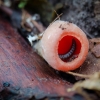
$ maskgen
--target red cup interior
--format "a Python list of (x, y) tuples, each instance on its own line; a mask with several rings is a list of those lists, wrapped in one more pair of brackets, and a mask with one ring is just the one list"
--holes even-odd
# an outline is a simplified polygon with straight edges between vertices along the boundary
[(75, 59), (76, 58), (77, 58), (80, 52), (81, 48), (81, 44), (79, 40), (75, 37), (67, 35), (68, 36), (64, 36), (59, 42), (58, 49), (58, 53), (59, 55), (63, 55), (69, 52), (70, 52), (71, 47), (72, 49), (73, 39), (75, 43), (75, 49), (73, 53), (72, 53), (70, 57), (64, 59), (60, 59), (62, 60), (66, 62), (66, 61), (69, 62), (67, 61), (71, 61), (73, 60), (69, 60), (74, 56), (77, 56), (73, 58)]

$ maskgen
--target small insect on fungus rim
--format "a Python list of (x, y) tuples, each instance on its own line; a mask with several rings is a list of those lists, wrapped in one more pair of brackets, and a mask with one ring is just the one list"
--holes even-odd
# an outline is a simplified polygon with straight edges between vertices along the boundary
[(68, 35), (64, 36), (59, 42), (58, 47), (58, 54), (60, 59), (65, 62), (70, 62), (74, 60), (76, 58), (77, 58), (80, 52), (81, 48), (81, 44), (79, 40), (75, 37), (73, 36)]

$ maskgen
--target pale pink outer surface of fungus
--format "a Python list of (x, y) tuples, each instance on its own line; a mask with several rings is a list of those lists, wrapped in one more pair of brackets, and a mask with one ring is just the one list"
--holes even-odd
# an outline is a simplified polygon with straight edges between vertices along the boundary
[[(39, 43), (40, 48), (39, 49), (41, 50), (38, 50), (41, 55), (48, 63), (51, 67), (57, 70), (64, 71), (64, 72), (72, 70), (74, 70), (80, 67), (85, 60), (88, 53), (89, 45), (88, 40), (84, 32), (77, 26), (75, 24), (64, 21), (56, 20), (58, 21), (53, 22), (45, 31), (42, 38)], [(65, 36), (71, 36), (75, 38), (80, 42), (81, 46), (80, 51), (77, 58), (76, 57), (73, 61), (69, 62), (65, 62), (59, 58), (58, 49), (59, 41)], [(65, 46), (67, 46), (66, 43)]]

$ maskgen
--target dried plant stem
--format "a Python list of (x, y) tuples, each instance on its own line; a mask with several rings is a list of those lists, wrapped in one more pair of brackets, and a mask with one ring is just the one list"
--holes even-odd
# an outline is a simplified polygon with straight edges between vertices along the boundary
[(64, 13), (62, 13), (56, 17), (51, 24), (56, 21), (56, 20), (60, 18), (60, 16)]
[[(41, 34), (45, 30), (45, 27), (43, 25), (38, 23), (37, 21), (32, 19), (32, 15), (29, 14), (26, 10), (22, 10), (22, 21), (21, 24), (24, 28), (27, 28), (28, 31), (30, 31), (31, 30), (32, 32), (33, 26), (35, 26)], [(31, 27), (30, 23), (33, 24)], [(23, 26), (26, 25), (27, 27)], [(28, 28), (27, 27), (28, 27)]]
[(0, 5), (0, 9), (5, 12), (8, 16), (11, 16), (13, 12), (11, 9), (5, 6)]
[(66, 72), (66, 73), (76, 76), (84, 78), (90, 78), (92, 76), (90, 75), (78, 74), (79, 73), (70, 72)]
[(34, 25), (39, 31), (41, 34), (45, 29), (42, 25), (38, 23), (34, 20), (31, 21)]
[[(61, 15), (56, 14), (59, 15), (54, 19), (52, 23), (50, 23), (50, 24), (45, 30), (57, 20), (58, 19), (60, 19), (60, 16), (64, 13), (59, 14)], [(45, 31), (42, 33), (43, 35)], [(56, 12), (56, 11), (55, 10), (55, 12)]]
[(52, 25), (53, 22), (54, 23), (57, 19), (61, 18), (59, 17), (64, 13), (62, 13), (56, 17), (53, 21), (52, 24), (51, 22), (50, 24), (47, 28), (51, 25)]
[(0, 0), (0, 6), (4, 3)]
[(56, 12), (56, 10), (53, 11), (55, 12), (57, 16), (59, 16), (59, 17), (58, 17), (60, 21), (60, 17), (59, 14)]

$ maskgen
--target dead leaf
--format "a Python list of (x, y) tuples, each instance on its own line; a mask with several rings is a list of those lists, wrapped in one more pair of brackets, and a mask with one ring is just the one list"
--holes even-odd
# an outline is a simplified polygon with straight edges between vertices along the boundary
[(91, 90), (95, 90), (100, 91), (100, 72), (98, 72), (93, 75), (91, 75), (91, 78), (84, 81), (77, 82), (73, 87), (73, 90), (77, 90), (79, 88), (83, 88)]
[(92, 53), (96, 56), (94, 57), (100, 57), (100, 43), (96, 45), (91, 49)]
[[(92, 75), (91, 76), (89, 79), (82, 81), (80, 81), (74, 84), (74, 86), (70, 89), (68, 90), (71, 91), (76, 91), (76, 93), (81, 94), (85, 99), (86, 100), (98, 100), (99, 97), (97, 96), (100, 96), (100, 72), (98, 72)], [(91, 90), (91, 92), (89, 91), (87, 90)]]

